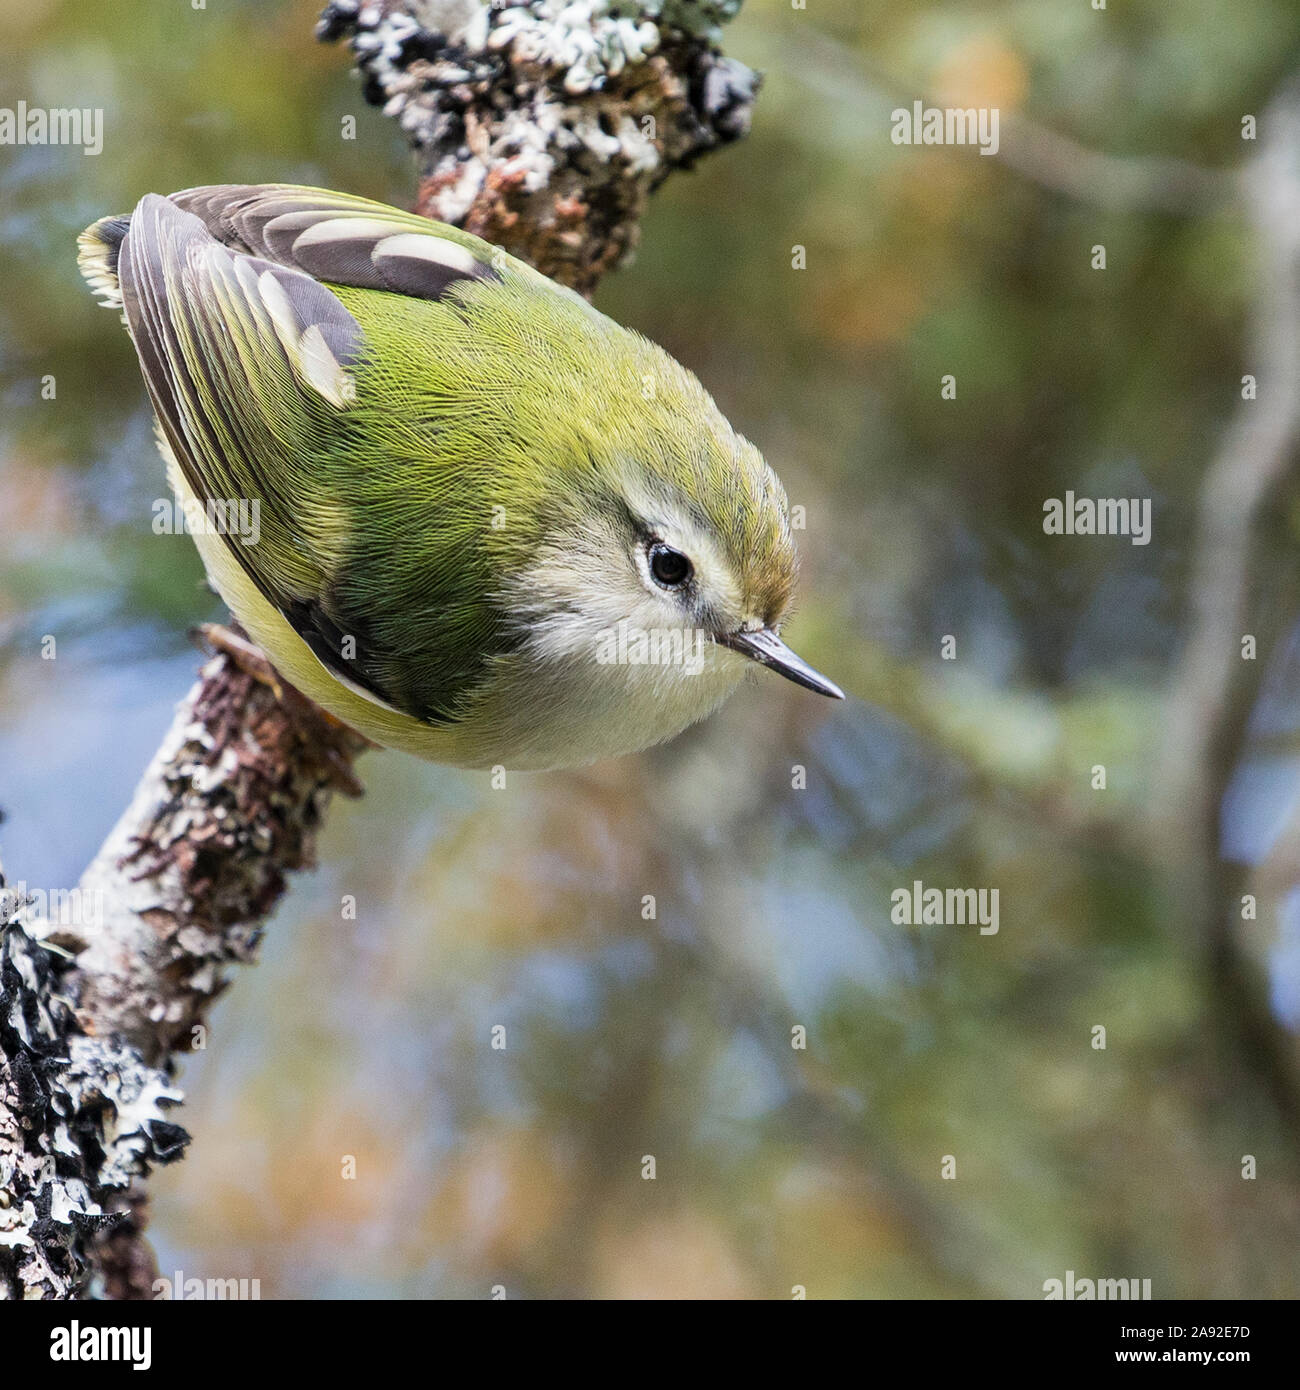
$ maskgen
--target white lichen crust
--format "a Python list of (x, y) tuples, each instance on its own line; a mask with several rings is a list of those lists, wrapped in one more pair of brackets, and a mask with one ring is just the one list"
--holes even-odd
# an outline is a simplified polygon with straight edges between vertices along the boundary
[[(523, 4), (476, 0), (335, 0), (324, 11), (316, 33), (324, 40), (347, 38), (355, 55), (368, 99), (397, 121), (418, 155), (424, 179), (420, 209), (497, 241), (561, 280), (585, 290), (633, 244), (635, 224), (648, 194), (670, 171), (747, 132), (757, 76), (716, 50), (719, 26), (739, 9), (739, 0), (536, 0)], [(577, 229), (586, 245), (583, 261), (576, 264), (564, 246)], [(535, 234), (530, 244), (512, 235), (519, 219)], [(549, 244), (536, 238), (539, 228), (553, 231)], [(535, 199), (549, 200), (557, 211), (537, 207)]]
[(190, 1136), (166, 1116), (181, 1097), (163, 1072), (149, 1065), (121, 1037), (93, 1038), (81, 1034), (61, 989), (63, 953), (44, 944), (41, 922), (29, 920), (21, 896), (0, 893), (0, 1299), (64, 1299), (89, 1293), (90, 1248), (128, 1218), (125, 1202), (132, 1184), (155, 1164), (178, 1158)]

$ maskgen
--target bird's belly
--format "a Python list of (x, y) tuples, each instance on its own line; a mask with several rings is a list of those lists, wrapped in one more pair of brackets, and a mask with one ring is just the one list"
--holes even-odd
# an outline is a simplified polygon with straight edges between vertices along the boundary
[(716, 709), (746, 676), (747, 664), (722, 649), (710, 648), (708, 659), (697, 670), (676, 666), (603, 666), (583, 658), (531, 664), (524, 655), (512, 659), (513, 669), (502, 673), (491, 699), (471, 723), (493, 728), (506, 755), (486, 758), (475, 766), (499, 763), (524, 770), (584, 765), (604, 758), (635, 752), (671, 738)]
[[(376, 742), (429, 760), (464, 767), (540, 770), (580, 765), (640, 750), (670, 738), (715, 709), (744, 677), (749, 664), (724, 649), (711, 646), (684, 661), (659, 664), (619, 662), (603, 665), (593, 659), (539, 660), (522, 651), (502, 660), (489, 689), (461, 721), (444, 725), (432, 725), (370, 700), (339, 682), (253, 583), (221, 535), (202, 531), (193, 535), (210, 580), (230, 610), (287, 681), (334, 716)], [(177, 466), (169, 463), (169, 480), (184, 506), (193, 496)]]

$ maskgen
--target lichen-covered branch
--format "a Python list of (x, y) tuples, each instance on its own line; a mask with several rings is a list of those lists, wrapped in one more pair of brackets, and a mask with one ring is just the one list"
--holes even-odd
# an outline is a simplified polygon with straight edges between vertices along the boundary
[(349, 40), (365, 82), (366, 97), (398, 120), (414, 150), (421, 179), (417, 206), (430, 217), (465, 227), (585, 294), (635, 244), (638, 222), (650, 193), (675, 169), (688, 167), (701, 155), (747, 133), (758, 79), (747, 67), (722, 55), (713, 44), (719, 24), (739, 9), (739, 0), (544, 0), (508, 7), (471, 0), (381, 0), (373, 5), (334, 0), (320, 20), (319, 37)]
[(0, 902), (0, 1298), (70, 1298), (88, 1292), (91, 1248), (129, 1222), (130, 1184), (151, 1166), (180, 1155), (189, 1136), (166, 1115), (180, 1097), (163, 1070), (149, 1066), (127, 1040), (81, 1033), (64, 991), (67, 957), (50, 949), (42, 924), (26, 922), (21, 895), (6, 894)]
[(152, 1064), (191, 1047), (193, 1029), (224, 985), (227, 966), (253, 959), (263, 921), (284, 892), (287, 872), (311, 865), (315, 834), (333, 792), (360, 793), (351, 763), (367, 744), (287, 686), (276, 691), (222, 655), (205, 667), (120, 821), (81, 880), (83, 900), (104, 904), (104, 921), (79, 949), (71, 986), (79, 1015), (89, 1030), (121, 1036)]
[(284, 686), (277, 692), (224, 655), (206, 664), (119, 822), (80, 879), (74, 920), (34, 916), (20, 894), (10, 893), (0, 905), (0, 1297), (149, 1296), (152, 1258), (142, 1240), (144, 1199), (131, 1186), (155, 1164), (179, 1158), (189, 1137), (166, 1113), (182, 1099), (172, 1080), (172, 1058), (191, 1048), (209, 1005), (225, 985), (229, 965), (252, 960), (264, 919), (284, 891), (286, 873), (311, 863), (314, 836), (332, 793), (359, 791), (350, 765), (366, 743)]
[[(0, 899), (0, 1298), (148, 1297), (153, 1274), (140, 1181), (153, 1165), (180, 1157), (189, 1136), (168, 1116), (181, 1099), (172, 1074), (235, 965), (252, 960), (265, 921), (284, 892), (287, 874), (311, 864), (316, 833), (334, 793), (360, 793), (352, 765), (366, 744), (289, 687), (265, 681), (251, 664), (225, 653), (206, 664), (119, 822), (81, 880), (82, 901), (97, 905), (90, 921), (42, 920), (14, 893)], [(399, 120), (418, 157), (420, 210), (474, 231), (586, 294), (635, 242), (637, 221), (651, 192), (670, 172), (746, 132), (757, 78), (716, 50), (717, 26), (739, 8), (739, 0), (536, 0), (508, 7), (471, 0), (390, 0), (367, 6), (336, 0), (320, 18), (319, 37), (350, 40), (370, 98)]]

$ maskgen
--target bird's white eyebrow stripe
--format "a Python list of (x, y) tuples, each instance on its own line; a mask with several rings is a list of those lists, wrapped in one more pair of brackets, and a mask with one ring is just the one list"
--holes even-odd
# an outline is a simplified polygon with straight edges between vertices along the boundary
[[(675, 505), (671, 499), (647, 490), (625, 475), (623, 501), (642, 543), (653, 538), (681, 552), (690, 560), (696, 572), (694, 582), (698, 591), (716, 595), (720, 592), (739, 602), (739, 593), (731, 564), (725, 552), (691, 509)], [(638, 568), (645, 572), (643, 558), (637, 557)]]

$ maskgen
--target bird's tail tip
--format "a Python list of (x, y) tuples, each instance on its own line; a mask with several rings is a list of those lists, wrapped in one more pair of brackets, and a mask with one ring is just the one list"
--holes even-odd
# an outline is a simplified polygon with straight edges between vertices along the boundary
[(120, 248), (129, 228), (131, 218), (127, 215), (115, 215), (99, 219), (78, 236), (78, 265), (82, 275), (95, 295), (105, 307), (120, 309), (123, 305), (117, 269)]

